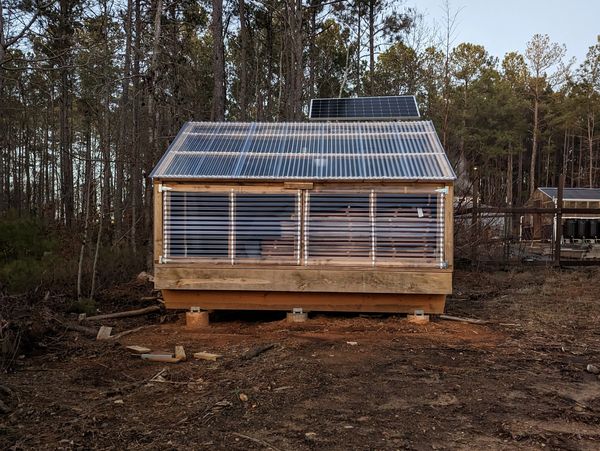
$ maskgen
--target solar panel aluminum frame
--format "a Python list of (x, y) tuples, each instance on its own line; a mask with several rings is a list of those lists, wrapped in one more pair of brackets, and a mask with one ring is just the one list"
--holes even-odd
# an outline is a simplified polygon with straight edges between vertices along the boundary
[[(403, 96), (372, 96), (368, 97), (328, 98), (323, 98), (311, 99), (309, 109), (308, 117), (310, 121), (319, 121), (323, 122), (332, 121), (369, 121), (402, 120), (417, 120), (421, 119), (421, 115), (418, 103), (416, 100), (416, 96), (412, 95), (405, 95)], [(316, 100), (333, 100), (356, 99), (376, 99), (395, 98), (398, 97), (409, 97), (413, 99), (417, 113), (417, 116), (388, 116), (374, 117), (376, 116), (366, 117), (355, 116), (349, 117), (333, 117), (315, 118), (312, 113), (313, 109), (313, 102)]]

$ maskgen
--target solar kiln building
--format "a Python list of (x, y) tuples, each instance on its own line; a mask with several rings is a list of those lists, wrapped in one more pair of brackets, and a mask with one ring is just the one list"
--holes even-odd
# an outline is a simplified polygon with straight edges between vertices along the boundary
[[(399, 112), (361, 108), (361, 104), (347, 105), (343, 118), (327, 111), (319, 113), (313, 100), (310, 123), (186, 123), (152, 173), (154, 184), (154, 255), (156, 288), (162, 290), (166, 308), (274, 310), (394, 312), (443, 312), (446, 296), (452, 292), (453, 243), (452, 216), (454, 174), (431, 121), (403, 120)], [(389, 106), (396, 98), (379, 98)]]

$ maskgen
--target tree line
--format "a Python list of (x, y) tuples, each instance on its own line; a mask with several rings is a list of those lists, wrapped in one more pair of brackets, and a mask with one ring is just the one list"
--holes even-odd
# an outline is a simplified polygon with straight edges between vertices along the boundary
[(514, 51), (497, 58), (477, 43), (455, 43), (456, 13), (447, 2), (444, 23), (428, 28), (420, 12), (391, 0), (212, 0), (0, 0), (0, 213), (35, 216), (81, 234), (84, 243), (90, 243), (93, 229), (99, 242), (130, 247), (133, 252), (150, 242), (152, 193), (149, 173), (184, 121), (297, 121), (305, 119), (310, 97), (416, 94), (424, 117), (433, 120), (458, 175), (457, 192), (468, 194), (473, 183), (478, 183), (483, 202), (493, 205), (523, 204), (537, 186), (556, 184), (557, 173), (565, 172), (568, 186), (598, 186), (599, 137), (595, 119), (600, 113), (600, 41), (591, 44), (586, 59), (578, 65), (566, 59), (566, 48), (544, 35), (533, 35), (522, 54)]

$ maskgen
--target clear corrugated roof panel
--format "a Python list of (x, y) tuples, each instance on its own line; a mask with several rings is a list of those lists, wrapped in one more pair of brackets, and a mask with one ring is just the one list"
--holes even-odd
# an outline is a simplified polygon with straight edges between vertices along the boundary
[(185, 124), (152, 173), (151, 177), (167, 179), (262, 179), (266, 180), (371, 179), (407, 179), (454, 180), (455, 175), (430, 120), (414, 122), (277, 123), (206, 123), (190, 122)]

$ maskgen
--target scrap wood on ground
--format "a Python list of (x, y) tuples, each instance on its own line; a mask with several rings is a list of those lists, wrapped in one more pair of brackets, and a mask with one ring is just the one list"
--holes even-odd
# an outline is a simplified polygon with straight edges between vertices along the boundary
[[(77, 323), (69, 316), (59, 317), (61, 323), (51, 322), (59, 333), (36, 335), (35, 342), (2, 378), (0, 413), (1, 449), (86, 448), (121, 448), (125, 442), (130, 449), (293, 449), (541, 449), (597, 449), (600, 439), (597, 425), (600, 421), (600, 340), (596, 323), (600, 310), (595, 294), (600, 288), (600, 271), (594, 268), (571, 271), (456, 273), (456, 298), (449, 301), (447, 315), (460, 318), (413, 325), (400, 316), (316, 315), (307, 322), (290, 325), (282, 315), (251, 320), (235, 313), (201, 331), (187, 331), (182, 317), (161, 323), (156, 315), (121, 318), (110, 324), (117, 332), (138, 329), (118, 340), (96, 341), (92, 334), (66, 330), (61, 324)], [(175, 364), (142, 360), (140, 354), (163, 354), (175, 360), (175, 346), (182, 346), (187, 358)]]

